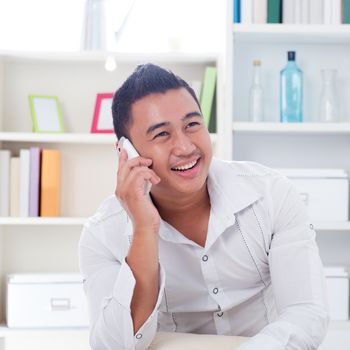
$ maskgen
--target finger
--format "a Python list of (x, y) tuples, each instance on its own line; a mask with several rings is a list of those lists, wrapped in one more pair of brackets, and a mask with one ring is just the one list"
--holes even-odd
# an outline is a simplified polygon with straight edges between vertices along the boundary
[(140, 167), (148, 167), (152, 164), (152, 160), (148, 158), (138, 157), (134, 157), (136, 158), (129, 159), (127, 160), (119, 167), (117, 177), (118, 175), (118, 180), (122, 180), (129, 176), (130, 171), (135, 168)]

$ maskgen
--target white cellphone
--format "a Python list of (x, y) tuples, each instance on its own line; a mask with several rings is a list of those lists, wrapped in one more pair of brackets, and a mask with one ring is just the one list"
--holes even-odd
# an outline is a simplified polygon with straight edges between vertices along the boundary
[[(128, 157), (128, 159), (132, 159), (138, 157), (139, 155), (138, 153), (132, 144), (127, 138), (123, 137), (122, 136), (118, 142), (117, 149), (118, 155), (120, 155), (122, 149), (125, 149), (127, 153)], [(149, 194), (152, 185), (150, 181), (147, 181), (145, 184), (145, 194)]]

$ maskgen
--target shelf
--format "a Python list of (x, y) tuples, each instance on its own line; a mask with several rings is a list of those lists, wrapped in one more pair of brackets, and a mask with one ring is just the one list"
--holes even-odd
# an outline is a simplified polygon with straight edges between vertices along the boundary
[(12, 132), (0, 132), (0, 142), (4, 141), (11, 142), (25, 142), (48, 143), (68, 143), (75, 144), (73, 143), (82, 144), (108, 144), (113, 145), (117, 137), (113, 134), (108, 134), (68, 133), (60, 133), (56, 134), (44, 133), (36, 133), (28, 132), (30, 133)]
[(316, 231), (349, 231), (350, 233), (350, 222), (315, 222), (314, 225)]
[(0, 226), (18, 226), (22, 225), (37, 226), (46, 225), (59, 226), (57, 225), (64, 226), (83, 226), (87, 219), (88, 218), (72, 217), (43, 217), (0, 217)]
[(55, 333), (62, 333), (71, 332), (87, 333), (88, 335), (89, 330), (87, 327), (61, 328), (8, 328), (5, 323), (1, 323), (0, 326), (0, 338), (3, 338), (9, 336), (16, 335), (16, 336), (36, 333), (37, 334), (44, 333), (42, 334)]
[(322, 135), (331, 135), (350, 134), (350, 123), (282, 123), (269, 123), (237, 122), (233, 122), (233, 133), (253, 133), (278, 134), (282, 134), (303, 135), (307, 134)]
[(346, 44), (350, 43), (350, 25), (342, 24), (344, 25), (300, 25), (272, 24), (232, 24), (232, 34), (233, 32), (235, 42), (251, 42), (262, 43), (260, 42), (283, 43), (288, 44), (293, 43), (338, 44)]
[(0, 59), (1, 57), (7, 61), (15, 61), (30, 60), (37, 61), (60, 62), (80, 62), (84, 63), (100, 62), (104, 62), (109, 55), (113, 55), (117, 63), (130, 64), (145, 62), (170, 63), (183, 64), (216, 62), (218, 58), (218, 53), (192, 53), (170, 52), (148, 53), (139, 53), (115, 52), (93, 51), (61, 52), (49, 52), (15, 51), (0, 51)]

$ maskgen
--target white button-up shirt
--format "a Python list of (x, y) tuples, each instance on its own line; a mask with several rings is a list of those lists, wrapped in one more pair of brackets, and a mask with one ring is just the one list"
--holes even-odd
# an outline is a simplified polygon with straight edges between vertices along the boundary
[(80, 242), (80, 265), (84, 280), (84, 286), (88, 301), (91, 327), (90, 332), (91, 347), (95, 350), (146, 349), (152, 341), (157, 330), (164, 331), (248, 336), (252, 338), (238, 348), (248, 350), (317, 349), (326, 333), (328, 323), (323, 272), (315, 237), (315, 233), (306, 213), (306, 209), (299, 195), (289, 180), (273, 170), (253, 162), (226, 162), (214, 158), (210, 167), (207, 183), (211, 206), (206, 242), (204, 248), (189, 240), (165, 221), (161, 221), (159, 236), (160, 281), (158, 301), (154, 310), (138, 332), (134, 335), (130, 307), (136, 280), (125, 259), (128, 253), (133, 233), (131, 221), (114, 195), (103, 203), (95, 215), (85, 224)]

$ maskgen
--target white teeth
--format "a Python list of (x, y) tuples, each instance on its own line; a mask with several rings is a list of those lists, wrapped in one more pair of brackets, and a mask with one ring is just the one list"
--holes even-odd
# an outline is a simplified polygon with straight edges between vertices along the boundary
[(186, 165), (172, 168), (172, 169), (177, 170), (186, 170), (191, 168), (196, 164), (198, 160), (196, 160)]

